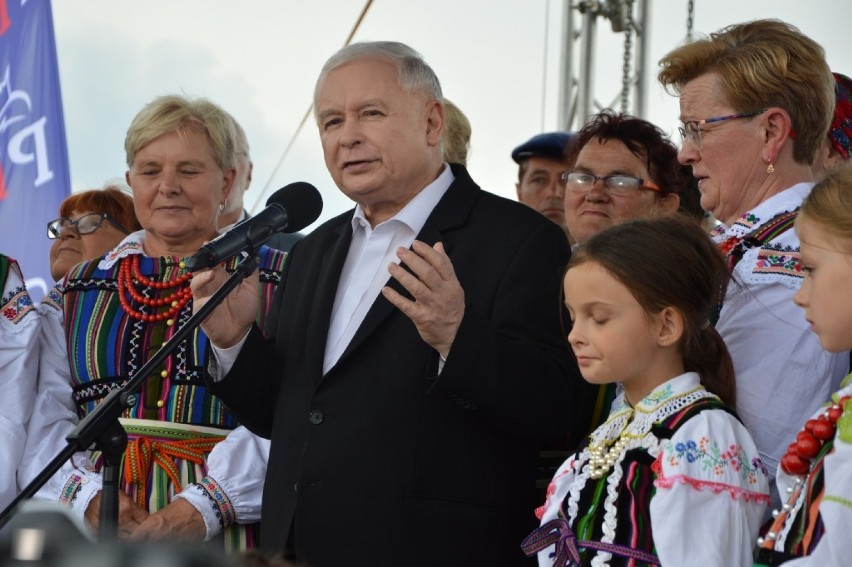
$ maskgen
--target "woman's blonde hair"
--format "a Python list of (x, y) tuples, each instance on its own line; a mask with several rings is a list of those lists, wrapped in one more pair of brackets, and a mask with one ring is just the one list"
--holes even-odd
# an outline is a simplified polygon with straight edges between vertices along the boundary
[(757, 20), (729, 26), (705, 38), (676, 48), (661, 59), (658, 80), (670, 94), (679, 95), (686, 84), (698, 77), (710, 72), (718, 73), (726, 101), (737, 112), (753, 112), (761, 109), (775, 107), (784, 109), (792, 120), (793, 158), (799, 163), (811, 165), (827, 134), (835, 103), (835, 82), (825, 58), (824, 50), (820, 45), (800, 32), (796, 27), (778, 20)]
[(206, 98), (189, 99), (178, 95), (167, 95), (158, 97), (144, 107), (134, 118), (126, 134), (125, 147), (127, 165), (131, 168), (138, 152), (153, 140), (167, 133), (176, 132), (183, 137), (189, 129), (203, 133), (209, 140), (215, 160), (220, 169), (225, 171), (235, 166), (236, 135), (233, 119), (221, 108)]
[(457, 106), (447, 99), (444, 99), (445, 117), (443, 139), (444, 158), (446, 162), (459, 163), (466, 166), (470, 147), (470, 142), (472, 131), (471, 125), (468, 119), (465, 115)]

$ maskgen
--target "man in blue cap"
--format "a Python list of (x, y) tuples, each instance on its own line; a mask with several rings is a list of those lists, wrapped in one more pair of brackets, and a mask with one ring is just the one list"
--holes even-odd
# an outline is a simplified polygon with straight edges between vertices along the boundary
[(571, 242), (571, 238), (568, 230), (564, 212), (564, 183), (561, 179), (561, 175), (567, 168), (564, 156), (564, 150), (572, 134), (564, 131), (556, 131), (536, 135), (513, 150), (512, 159), (519, 164), (518, 179), (516, 186), (519, 201), (536, 210), (561, 227)]

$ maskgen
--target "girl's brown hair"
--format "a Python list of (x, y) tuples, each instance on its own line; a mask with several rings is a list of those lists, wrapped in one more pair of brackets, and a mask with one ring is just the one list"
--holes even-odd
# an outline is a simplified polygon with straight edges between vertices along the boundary
[(698, 373), (703, 385), (733, 408), (736, 400), (733, 363), (724, 341), (710, 322), (710, 317), (722, 302), (729, 278), (727, 267), (719, 250), (695, 222), (678, 215), (667, 215), (654, 218), (629, 220), (611, 227), (595, 235), (577, 248), (568, 265), (567, 270), (587, 262), (597, 263), (629, 289), (640, 305), (649, 313), (657, 313), (670, 306), (678, 310), (684, 318), (684, 331), (678, 345), (682, 356), (685, 370)]

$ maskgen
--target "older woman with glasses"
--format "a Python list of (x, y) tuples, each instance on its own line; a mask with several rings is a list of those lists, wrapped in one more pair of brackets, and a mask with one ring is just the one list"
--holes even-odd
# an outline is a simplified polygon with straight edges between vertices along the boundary
[(713, 234), (734, 275), (716, 324), (731, 353), (737, 376), (737, 411), (754, 437), (764, 461), (772, 472), (802, 424), (836, 388), (848, 368), (849, 356), (824, 352), (801, 310), (791, 300), (804, 279), (799, 262), (800, 243), (792, 222), (813, 185), (812, 164), (826, 137), (835, 104), (835, 82), (821, 46), (790, 25), (777, 20), (760, 20), (727, 27), (700, 40), (677, 48), (662, 58), (658, 79), (669, 92), (679, 96), (683, 143), (678, 158), (691, 167), (701, 193), (701, 205), (721, 222)]
[(54, 240), (50, 253), (50, 266), (51, 274), (55, 280), (60, 281), (73, 266), (87, 260), (98, 258), (116, 246), (128, 234), (141, 228), (135, 216), (131, 196), (117, 185), (109, 185), (102, 189), (93, 189), (72, 194), (63, 201), (59, 209), (60, 217), (47, 224), (47, 238)]
[[(216, 237), (219, 218), (235, 180), (236, 136), (232, 118), (209, 100), (163, 95), (145, 106), (134, 118), (126, 135), (127, 181), (132, 190), (133, 207), (142, 229), (132, 233), (101, 257), (75, 265), (43, 303), (47, 317), (37, 405), (28, 430), (27, 465), (22, 481), (29, 481), (65, 445), (64, 438), (77, 419), (91, 413), (111, 390), (122, 386), (184, 325), (192, 314), (191, 274), (185, 263), (204, 243)], [(173, 351), (137, 393), (138, 402), (119, 419), (129, 438), (122, 466), (118, 533), (127, 537), (145, 523), (144, 536), (202, 540), (223, 532), (227, 548), (251, 547), (251, 532), (233, 524), (257, 520), (260, 505), (252, 500), (262, 479), (251, 468), (264, 465), (263, 454), (256, 438), (239, 426), (234, 416), (207, 388), (208, 339), (198, 328)], [(99, 523), (100, 482), (98, 456), (78, 455), (45, 485), (39, 496), (64, 502), (94, 525)], [(50, 235), (59, 236), (61, 242), (135, 229), (130, 220), (111, 210), (80, 200), (47, 227)], [(263, 246), (260, 250), (258, 323), (262, 325), (286, 255)], [(226, 270), (233, 271), (239, 258), (225, 262)]]
[(562, 175), (565, 186), (565, 215), (569, 231), (578, 244), (604, 229), (627, 219), (654, 214), (667, 214), (677, 212), (682, 205), (681, 196), (690, 190), (688, 175), (677, 160), (677, 148), (660, 129), (644, 120), (606, 110), (591, 118), (584, 127), (574, 135), (566, 150), (566, 162), (569, 170)]

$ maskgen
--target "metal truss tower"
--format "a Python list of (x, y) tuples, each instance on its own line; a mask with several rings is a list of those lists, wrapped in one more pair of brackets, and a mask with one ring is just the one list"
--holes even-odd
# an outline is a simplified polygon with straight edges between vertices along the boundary
[[(641, 118), (646, 116), (646, 95), (648, 35), (651, 0), (566, 0), (562, 28), (562, 63), (560, 69), (560, 83), (558, 125), (567, 130), (577, 130), (584, 124), (586, 117), (605, 108), (614, 108)], [(593, 92), (598, 18), (609, 20), (613, 33), (624, 33), (621, 92), (604, 102)]]

